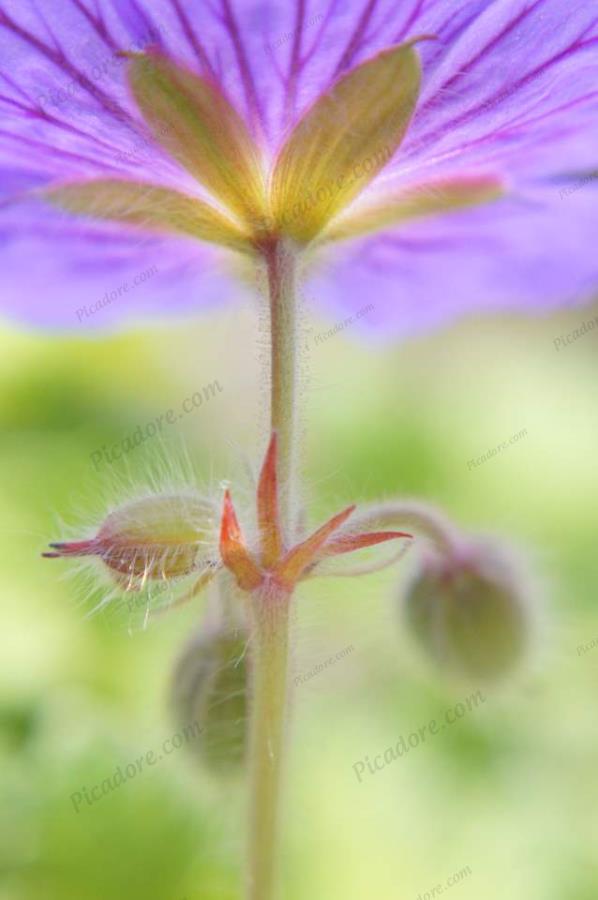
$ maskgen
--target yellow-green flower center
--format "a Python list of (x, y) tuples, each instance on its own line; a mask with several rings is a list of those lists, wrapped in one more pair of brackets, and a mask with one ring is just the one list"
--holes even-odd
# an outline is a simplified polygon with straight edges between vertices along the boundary
[(403, 140), (416, 107), (421, 79), (419, 58), (411, 42), (382, 51), (351, 70), (332, 85), (301, 118), (277, 154), (270, 172), (266, 171), (263, 152), (244, 121), (217, 85), (192, 73), (156, 51), (128, 56), (128, 79), (131, 90), (154, 140), (184, 167), (213, 198), (213, 203), (191, 194), (148, 182), (107, 178), (58, 185), (44, 193), (45, 198), (74, 213), (122, 223), (152, 231), (191, 236), (247, 254), (258, 253), (278, 239), (287, 239), (299, 246), (341, 240), (396, 225), (404, 220), (450, 211), (492, 200), (503, 194), (499, 180), (490, 176), (463, 177), (385, 190), (384, 196), (356, 200), (395, 154)]

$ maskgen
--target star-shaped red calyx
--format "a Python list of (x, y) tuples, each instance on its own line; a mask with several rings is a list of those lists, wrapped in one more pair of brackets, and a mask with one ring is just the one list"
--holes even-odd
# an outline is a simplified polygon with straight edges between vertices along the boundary
[(385, 531), (362, 533), (338, 533), (355, 509), (354, 504), (333, 517), (307, 538), (288, 548), (282, 530), (279, 511), (279, 489), (277, 473), (278, 446), (276, 432), (271, 439), (260, 475), (257, 491), (257, 513), (259, 544), (257, 557), (247, 546), (235, 511), (229, 489), (225, 492), (220, 531), (220, 551), (222, 562), (233, 573), (242, 591), (256, 591), (269, 581), (284, 592), (291, 593), (298, 582), (314, 569), (324, 559), (366, 548), (388, 541), (403, 538), (411, 539), (413, 535), (396, 531)]

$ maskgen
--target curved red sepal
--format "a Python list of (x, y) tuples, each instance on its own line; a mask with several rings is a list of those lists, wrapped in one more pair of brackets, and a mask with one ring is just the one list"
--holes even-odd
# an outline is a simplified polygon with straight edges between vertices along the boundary
[(272, 435), (260, 475), (257, 492), (257, 509), (262, 565), (267, 568), (274, 566), (279, 560), (283, 552), (283, 543), (279, 513), (277, 463), (278, 459), (278, 443), (276, 431)]
[(355, 509), (354, 504), (332, 518), (307, 539), (290, 550), (275, 569), (274, 573), (278, 581), (288, 585), (294, 585), (314, 561), (332, 534), (345, 523)]
[(251, 556), (245, 544), (229, 490), (225, 490), (220, 535), (220, 552), (223, 563), (234, 575), (242, 590), (254, 590), (262, 584), (263, 574)]
[(389, 531), (375, 532), (343, 536), (332, 539), (323, 549), (320, 558), (330, 557), (355, 551), (373, 546), (388, 541), (402, 538), (413, 539), (413, 535), (408, 533)]

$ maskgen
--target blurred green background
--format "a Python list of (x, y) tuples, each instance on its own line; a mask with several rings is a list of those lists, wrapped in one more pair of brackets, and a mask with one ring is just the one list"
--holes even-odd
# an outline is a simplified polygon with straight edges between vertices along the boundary
[[(358, 580), (324, 579), (305, 586), (298, 597), (294, 667), (300, 675), (349, 646), (352, 652), (295, 690), (285, 811), (284, 900), (416, 900), (440, 885), (452, 900), (595, 900), (598, 895), (598, 553), (598, 350), (595, 331), (557, 352), (552, 341), (598, 312), (586, 307), (543, 319), (492, 317), (466, 320), (439, 333), (390, 348), (365, 345), (352, 327), (321, 343), (314, 338), (335, 323), (308, 319), (304, 346), (306, 454), (303, 467), (313, 523), (348, 502), (398, 495), (429, 497), (467, 528), (503, 534), (526, 549), (538, 575), (538, 635), (526, 666), (469, 717), (359, 784), (353, 763), (379, 753), (465, 697), (468, 690), (442, 680), (424, 664), (400, 626), (401, 581), (409, 567)], [(227, 312), (93, 340), (29, 335), (5, 324), (0, 333), (0, 553), (2, 572), (2, 651), (0, 655), (0, 900), (231, 900), (238, 897), (243, 815), (240, 784), (215, 784), (182, 749), (92, 805), (74, 811), (71, 794), (92, 786), (174, 735), (166, 700), (173, 658), (204, 616), (204, 599), (153, 621), (145, 630), (121, 609), (86, 617), (92, 604), (86, 583), (68, 576), (69, 564), (39, 558), (47, 543), (96, 518), (122, 485), (142, 479), (148, 464), (189, 471), (188, 454), (200, 486), (217, 496), (222, 479), (231, 480), (242, 511), (251, 498), (247, 467), (254, 472), (264, 448), (265, 389), (260, 370), (265, 351), (253, 310)], [(123, 438), (216, 379), (223, 390), (117, 465), (93, 466), (90, 454)], [(526, 437), (476, 469), (466, 464), (525, 428)], [(453, 874), (467, 870), (449, 889)]]

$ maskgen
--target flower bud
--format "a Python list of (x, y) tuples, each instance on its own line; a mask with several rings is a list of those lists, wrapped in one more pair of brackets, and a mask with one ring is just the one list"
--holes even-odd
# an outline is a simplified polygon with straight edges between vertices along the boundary
[(235, 630), (225, 624), (210, 631), (202, 632), (186, 645), (175, 668), (172, 689), (172, 701), (178, 725), (183, 726), (196, 722), (200, 729), (199, 737), (189, 747), (207, 768), (218, 774), (224, 774), (233, 771), (243, 763), (246, 750), (248, 677), (247, 666), (247, 636), (244, 630)]
[(479, 542), (462, 546), (450, 556), (427, 555), (408, 586), (405, 602), (405, 614), (409, 628), (424, 651), (439, 667), (468, 679), (492, 681), (508, 674), (522, 658), (528, 643), (530, 623), (527, 608), (527, 588), (513, 561), (502, 548)]
[(44, 555), (52, 557), (97, 556), (106, 564), (120, 583), (128, 590), (138, 589), (149, 580), (168, 580), (188, 575), (209, 565), (216, 556), (216, 529), (212, 505), (199, 496), (190, 493), (150, 496), (130, 502), (110, 513), (93, 539), (79, 542), (52, 544), (53, 553)]

